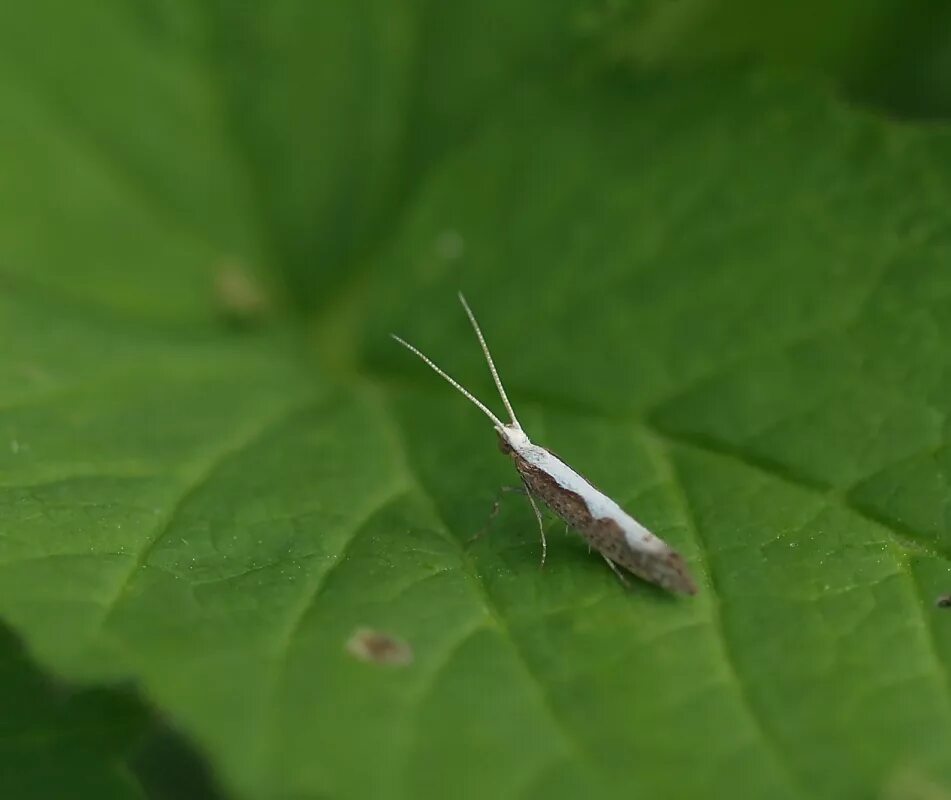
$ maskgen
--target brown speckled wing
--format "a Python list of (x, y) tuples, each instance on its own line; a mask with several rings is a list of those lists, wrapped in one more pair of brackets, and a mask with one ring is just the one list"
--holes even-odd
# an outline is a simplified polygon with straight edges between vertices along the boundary
[(641, 551), (630, 547), (620, 525), (614, 519), (596, 519), (592, 517), (585, 502), (578, 494), (564, 489), (549, 475), (521, 458), (516, 452), (511, 452), (515, 465), (523, 479), (528, 490), (582, 536), (592, 547), (615, 563), (641, 578), (671, 591), (695, 594), (697, 589), (680, 555), (669, 547), (660, 554)]

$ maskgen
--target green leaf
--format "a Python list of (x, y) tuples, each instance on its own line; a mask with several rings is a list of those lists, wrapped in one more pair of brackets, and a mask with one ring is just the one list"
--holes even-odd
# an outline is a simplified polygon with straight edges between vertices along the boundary
[(269, 257), (284, 277), (293, 301), (307, 309), (329, 306), (328, 298), (349, 273), (343, 267), (369, 259), (398, 221), (402, 202), (442, 154), (478, 130), (486, 112), (558, 58), (573, 39), (575, 11), (588, 0), (532, 0), (515, 5), (501, 0), (472, 3), (445, 3), (435, 0), (359, 0), (343, 4), (287, 0), (252, 5), (203, 0), (209, 72), (220, 85), (235, 147), (250, 167), (260, 215), (271, 238)]
[[(440, 176), (392, 252), (390, 289), (377, 315), (404, 332), (485, 398), (492, 392), (463, 317), (448, 322), (442, 309), (454, 286), (464, 285), (479, 314), (526, 427), (592, 476), (683, 550), (706, 579), (704, 595), (688, 606), (645, 592), (634, 620), (624, 594), (603, 596), (582, 580), (572, 551), (560, 544), (546, 576), (524, 576), (537, 553), (529, 518), (518, 517), (519, 547), (479, 549), (480, 572), (530, 675), (542, 686), (557, 721), (581, 746), (568, 761), (597, 764), (615, 787), (639, 786), (645, 795), (852, 796), (947, 785), (949, 718), (947, 663), (951, 634), (933, 600), (951, 580), (942, 518), (948, 491), (940, 476), (945, 428), (948, 316), (946, 137), (883, 126), (791, 85), (755, 79), (739, 91), (723, 81), (662, 82), (602, 103), (563, 101), (547, 113), (535, 107), (479, 144)], [(470, 408), (443, 395), (407, 400), (401, 417), (415, 466), (452, 529), (471, 527), (486, 499), (462, 500), (473, 488), (494, 484), (475, 456), (480, 438), (467, 435)], [(465, 257), (448, 264), (433, 245), (451, 228), (465, 244)], [(420, 287), (409, 300), (395, 288), (408, 273)], [(382, 343), (373, 349), (393, 370), (400, 354), (385, 357)], [(734, 763), (743, 763), (743, 786), (737, 787)], [(902, 511), (914, 507), (919, 515), (909, 526)], [(374, 324), (368, 341), (382, 341)]]
[(951, 87), (947, 78), (951, 52), (948, 35), (949, 10), (945, 4), (931, 0), (880, 0), (870, 3), (853, 0), (827, 4), (818, 0), (782, 0), (766, 4), (751, 0), (688, 0), (676, 3), (651, 0), (591, 0), (574, 14), (574, 34), (598, 60), (650, 69), (687, 67), (727, 62), (748, 61), (823, 74), (855, 101), (904, 118), (946, 118), (951, 108)]
[[(234, 797), (673, 797), (800, 798), (919, 797), (951, 790), (951, 627), (932, 600), (951, 583), (944, 472), (951, 325), (948, 206), (951, 141), (945, 132), (890, 125), (853, 111), (811, 86), (766, 75), (731, 74), (634, 81), (591, 76), (567, 90), (561, 78), (472, 81), (486, 102), (450, 108), (430, 143), (413, 153), (396, 144), (418, 119), (441, 119), (431, 99), (414, 108), (406, 93), (441, 94), (405, 71), (404, 54), (377, 45), (418, 32), (420, 9), (366, 2), (357, 16), (285, 3), (262, 8), (113, 2), (80, 12), (50, 1), (0, 11), (0, 169), (17, 204), (0, 208), (0, 612), (44, 668), (72, 682), (133, 680), (151, 705), (197, 745)], [(497, 487), (514, 479), (484, 418), (384, 335), (398, 330), (496, 407), (490, 383), (454, 291), (462, 287), (477, 310), (523, 423), (686, 555), (703, 588), (696, 598), (674, 598), (640, 582), (625, 590), (579, 540), (549, 523), (550, 560), (542, 572), (532, 512), (514, 497), (479, 541)], [(276, 305), (244, 332), (220, 318), (233, 304), (213, 277), (236, 263), (263, 298), (278, 284), (319, 293), (291, 298), (300, 307), (324, 308), (299, 327)], [(390, 667), (354, 659), (346, 644), (361, 627), (394, 635), (412, 647), (412, 664)], [(313, 74), (312, 31), (324, 30), (341, 76)], [(29, 41), (44, 10), (58, 18), (48, 49)], [(372, 102), (352, 88), (392, 80)], [(544, 54), (565, 28), (553, 23), (536, 51)], [(374, 77), (350, 85), (352, 59)], [(346, 119), (334, 113), (339, 95), (356, 104)], [(365, 44), (356, 56), (341, 31)], [(368, 259), (361, 237), (378, 236)], [(314, 107), (296, 113), (313, 88)]]
[(755, 57), (759, 62), (826, 71), (838, 80), (854, 81), (875, 72), (882, 60), (909, 53), (929, 37), (918, 26), (922, 18), (933, 17), (939, 10), (931, 0), (861, 2), (853, 0), (830, 4), (814, 0), (786, 0), (765, 4), (749, 0), (695, 0), (674, 4), (649, 0), (591, 0), (578, 19), (578, 28), (608, 56), (647, 65), (717, 62)]

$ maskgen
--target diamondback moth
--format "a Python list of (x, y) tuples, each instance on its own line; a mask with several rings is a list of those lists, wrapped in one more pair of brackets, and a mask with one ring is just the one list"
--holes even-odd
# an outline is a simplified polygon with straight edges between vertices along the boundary
[(419, 350), (395, 334), (390, 334), (394, 339), (413, 353), (477, 407), (488, 417), (497, 433), (501, 452), (511, 456), (523, 483), (537, 521), (541, 536), (543, 566), (547, 550), (543, 523), (537, 500), (542, 502), (568, 525), (578, 531), (591, 547), (597, 550), (619, 578), (626, 582), (618, 566), (669, 591), (694, 594), (698, 591), (681, 555), (629, 515), (615, 502), (548, 450), (532, 442), (522, 428), (508, 399), (482, 332), (461, 291), (458, 296), (473, 328), (510, 421), (505, 424), (484, 404)]

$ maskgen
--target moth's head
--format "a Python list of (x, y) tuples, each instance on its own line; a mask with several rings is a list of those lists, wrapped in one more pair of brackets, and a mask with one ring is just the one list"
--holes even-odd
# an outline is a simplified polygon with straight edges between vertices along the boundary
[(508, 455), (517, 450), (521, 446), (528, 443), (528, 438), (522, 429), (516, 425), (506, 424), (496, 429), (498, 437), (499, 448), (502, 453)]

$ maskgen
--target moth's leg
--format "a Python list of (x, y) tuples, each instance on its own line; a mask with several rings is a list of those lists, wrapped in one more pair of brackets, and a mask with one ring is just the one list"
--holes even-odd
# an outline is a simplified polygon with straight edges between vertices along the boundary
[(493, 502), (491, 510), (484, 526), (469, 539), (467, 543), (473, 543), (487, 532), (500, 511), (500, 505), (502, 497), (508, 493), (517, 493), (524, 494), (528, 492), (524, 486), (501, 486), (499, 492)]
[(544, 568), (547, 552), (547, 545), (541, 513), (533, 496), (526, 485), (525, 492), (531, 504), (539, 526), (542, 548), (542, 552), (540, 568)]
[(602, 553), (602, 557), (623, 585), (629, 586), (630, 584), (626, 576), (621, 573), (621, 572), (612, 560)]

